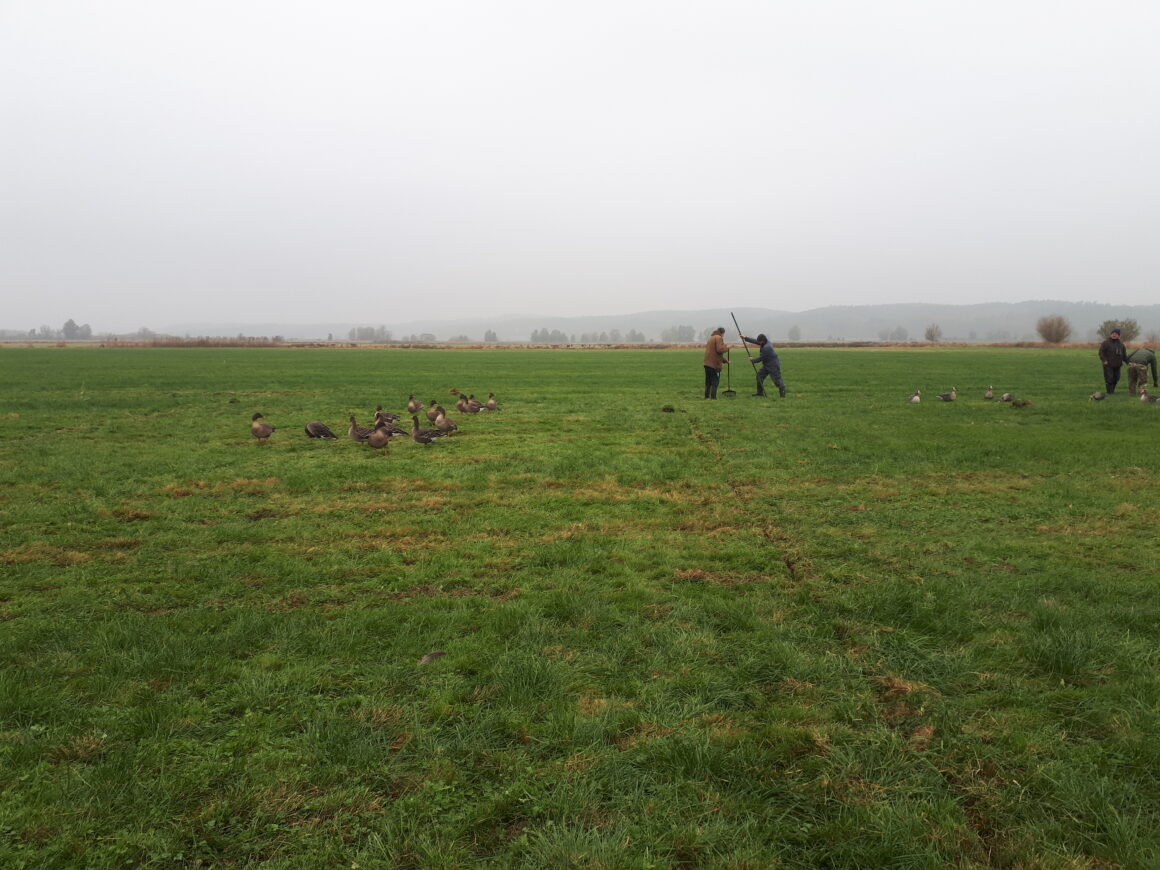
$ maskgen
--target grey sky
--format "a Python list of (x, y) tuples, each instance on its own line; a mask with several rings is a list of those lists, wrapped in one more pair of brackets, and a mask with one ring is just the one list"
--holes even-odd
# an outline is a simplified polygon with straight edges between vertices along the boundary
[(796, 310), (831, 304), (1010, 301), (1045, 298), (1151, 305), (1160, 276), (1160, 53), (1160, 3), (1136, 2), (880, 0), (527, 2), (470, 0), (311, 2), (221, 0), (0, 0), (0, 328), (56, 326), (70, 317), (104, 331), (205, 320), (389, 323), (433, 316), (618, 314), (641, 310), (760, 306)]

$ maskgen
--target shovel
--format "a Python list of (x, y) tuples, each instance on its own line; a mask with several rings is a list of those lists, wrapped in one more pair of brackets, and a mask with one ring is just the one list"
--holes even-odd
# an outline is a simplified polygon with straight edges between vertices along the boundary
[(732, 390), (731, 385), (731, 366), (728, 362), (730, 358), (730, 354), (728, 350), (726, 353), (727, 366), (726, 364), (727, 388), (722, 394), (724, 397), (733, 398), (736, 396), (736, 391)]

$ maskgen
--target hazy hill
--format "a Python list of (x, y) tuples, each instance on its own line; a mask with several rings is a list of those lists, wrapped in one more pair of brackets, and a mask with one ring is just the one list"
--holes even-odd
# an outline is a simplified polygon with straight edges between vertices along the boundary
[[(967, 305), (916, 304), (833, 306), (795, 312), (748, 308), (732, 309), (746, 333), (766, 332), (774, 343), (784, 343), (795, 326), (802, 341), (899, 339), (922, 340), (927, 325), (938, 324), (944, 341), (989, 342), (1038, 339), (1035, 327), (1039, 317), (1054, 315), (1066, 316), (1073, 328), (1072, 340), (1093, 340), (1097, 324), (1110, 319), (1135, 318), (1145, 334), (1160, 331), (1160, 305), (1130, 306), (1045, 300)], [(427, 334), (443, 341), (459, 335), (480, 342), (488, 329), (501, 341), (528, 341), (535, 330), (556, 330), (579, 342), (584, 334), (637, 331), (653, 342), (660, 339), (663, 330), (682, 325), (691, 325), (699, 336), (704, 329), (725, 325), (730, 336), (734, 331), (729, 308), (715, 308), (696, 311), (653, 311), (593, 317), (543, 317), (492, 319), (429, 319), (404, 322), (382, 321), (372, 315), (360, 323), (281, 324), (277, 323), (198, 323), (169, 325), (160, 330), (166, 334), (200, 336), (282, 336), (288, 339), (346, 340), (352, 327), (385, 327), (395, 340)]]

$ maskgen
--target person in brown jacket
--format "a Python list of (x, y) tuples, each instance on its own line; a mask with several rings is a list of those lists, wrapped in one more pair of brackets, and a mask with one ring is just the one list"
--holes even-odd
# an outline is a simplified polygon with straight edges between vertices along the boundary
[(717, 327), (710, 336), (706, 344), (704, 358), (705, 380), (705, 399), (716, 399), (723, 364), (728, 366), (729, 362), (725, 357), (728, 347), (725, 343), (723, 337), (725, 331), (724, 327)]

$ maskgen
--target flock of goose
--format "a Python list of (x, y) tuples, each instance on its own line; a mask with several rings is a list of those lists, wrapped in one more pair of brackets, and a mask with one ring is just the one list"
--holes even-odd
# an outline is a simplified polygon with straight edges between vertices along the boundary
[[(1021, 399), (1010, 393), (1004, 393), (999, 398), (1000, 402), (1010, 403), (1015, 407), (1027, 407), (1034, 404), (1029, 400)], [(954, 402), (957, 398), (957, 388), (952, 386), (949, 392), (937, 394), (936, 398), (945, 402)], [(921, 390), (917, 390), (909, 396), (909, 403), (914, 404), (921, 403)], [(983, 396), (984, 400), (991, 401), (995, 399), (994, 387), (989, 385)]]
[[(1013, 407), (1027, 407), (1034, 404), (1029, 400), (1021, 399), (1010, 393), (1003, 393), (998, 401), (1011, 403)], [(1154, 403), (1160, 400), (1160, 396), (1148, 396), (1146, 383), (1140, 386), (1140, 401), (1146, 403)], [(953, 385), (949, 392), (937, 394), (936, 399), (947, 402), (955, 401), (957, 397), (957, 390)], [(911, 404), (917, 404), (921, 402), (921, 390), (917, 390), (908, 397)], [(982, 396), (986, 400), (995, 400), (994, 387), (989, 386)], [(1098, 391), (1089, 396), (1089, 400), (1098, 401), (1105, 399), (1108, 394)]]
[[(357, 442), (363, 443), (387, 455), (391, 438), (408, 436), (417, 443), (427, 445), (459, 430), (458, 424), (448, 416), (443, 406), (434, 399), (425, 404), (410, 394), (405, 410), (411, 417), (412, 424), (409, 430), (396, 425), (404, 415), (384, 411), (382, 404), (376, 407), (372, 426), (359, 425), (354, 414), (349, 417), (348, 437)], [(479, 402), (473, 394), (467, 396), (457, 389), (451, 389), (450, 394), (458, 396), (455, 407), (460, 414), (473, 414), (499, 410), (495, 394), (490, 392), (487, 401)], [(265, 422), (263, 413), (255, 413), (251, 419), (250, 432), (263, 445), (278, 428)], [(314, 420), (305, 424), (304, 433), (311, 438), (333, 440), (338, 438), (325, 422)], [(434, 428), (420, 426), (418, 415), (423, 409), (428, 421)]]

